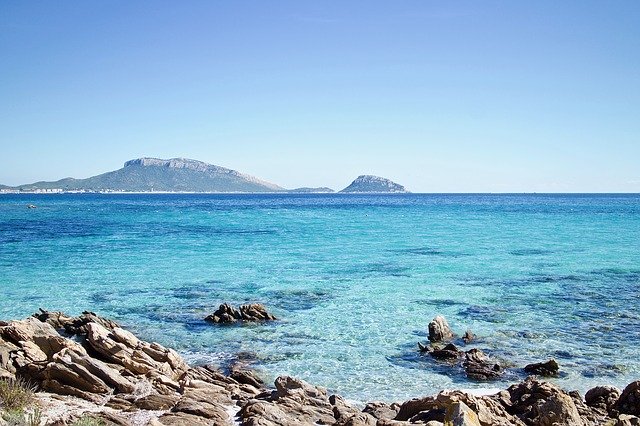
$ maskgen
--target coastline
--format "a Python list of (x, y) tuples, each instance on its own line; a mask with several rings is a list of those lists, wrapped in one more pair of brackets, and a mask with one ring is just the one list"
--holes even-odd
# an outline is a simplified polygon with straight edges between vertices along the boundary
[(640, 423), (640, 381), (631, 383), (623, 392), (612, 387), (599, 386), (582, 395), (567, 391), (533, 376), (504, 390), (480, 394), (461, 390), (443, 390), (432, 396), (420, 396), (400, 403), (367, 402), (363, 408), (356, 407), (338, 395), (329, 395), (326, 390), (288, 376), (277, 377), (273, 387), (266, 385), (242, 360), (237, 360), (225, 372), (209, 366), (190, 366), (172, 349), (140, 340), (113, 321), (87, 311), (75, 318), (59, 312), (40, 311), (26, 320), (0, 321), (0, 378), (10, 383), (18, 378), (38, 385), (30, 406), (22, 407), (23, 418), (37, 414), (41, 425), (72, 425), (80, 419), (92, 418), (100, 424), (133, 425), (291, 425), (331, 424), (338, 426), (399, 426), (412, 424), (485, 426), (494, 425), (630, 425)]

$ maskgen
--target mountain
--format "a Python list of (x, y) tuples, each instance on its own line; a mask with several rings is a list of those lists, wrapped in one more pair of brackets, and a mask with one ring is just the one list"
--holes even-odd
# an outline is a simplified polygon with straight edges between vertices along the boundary
[(53, 182), (39, 182), (28, 185), (21, 185), (16, 189), (27, 190), (60, 189), (67, 191), (122, 191), (141, 192), (156, 191), (179, 192), (276, 192), (285, 191), (282, 187), (233, 170), (195, 160), (180, 158), (175, 158), (166, 160), (153, 158), (140, 158), (125, 162), (123, 168), (85, 179), (68, 178)]
[(405, 187), (388, 179), (376, 176), (368, 175), (361, 175), (354, 180), (349, 186), (340, 191), (342, 193), (406, 193), (408, 192)]

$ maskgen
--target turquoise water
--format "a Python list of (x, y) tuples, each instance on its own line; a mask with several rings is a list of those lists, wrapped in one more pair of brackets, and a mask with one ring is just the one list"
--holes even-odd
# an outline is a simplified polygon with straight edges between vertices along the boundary
[[(640, 377), (639, 339), (640, 335), (640, 195), (624, 195), (112, 195), (0, 195), (0, 319), (22, 318), (42, 307), (76, 314), (87, 309), (116, 319), (142, 337), (177, 348), (189, 361), (225, 364), (239, 351), (249, 352), (261, 374), (269, 380), (283, 373), (297, 376), (356, 400), (396, 400), (435, 392), (442, 388), (501, 387), (522, 377), (516, 370), (497, 383), (468, 382), (462, 373), (418, 354), (416, 342), (426, 340), (427, 323), (440, 312), (460, 335), (468, 328), (481, 337), (475, 345), (498, 358), (518, 366), (552, 357), (559, 361), (564, 375), (555, 381), (568, 388), (584, 390), (602, 382), (621, 386)], [(271, 325), (220, 328), (206, 324), (201, 319), (223, 302), (239, 303), (263, 301), (282, 320)]]

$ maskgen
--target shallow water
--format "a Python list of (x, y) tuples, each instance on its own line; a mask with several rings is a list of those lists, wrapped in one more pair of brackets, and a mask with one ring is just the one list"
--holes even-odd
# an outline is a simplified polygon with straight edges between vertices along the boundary
[[(516, 366), (553, 357), (559, 361), (564, 375), (555, 381), (568, 388), (584, 390), (599, 383), (623, 385), (640, 377), (640, 359), (637, 344), (640, 337), (640, 195), (303, 195), (70, 195), (0, 195), (0, 319), (25, 317), (41, 307), (75, 314), (87, 309), (116, 319), (144, 338), (174, 347), (191, 361), (225, 363), (241, 350), (252, 353), (260, 373), (269, 380), (282, 373), (295, 375), (355, 400), (396, 400), (434, 392), (444, 387), (472, 388), (499, 387), (523, 377), (514, 369), (501, 382), (481, 383), (467, 381), (461, 373), (417, 353), (417, 342), (426, 340), (427, 322), (438, 313), (445, 315), (457, 334), (471, 328), (480, 338), (475, 346)], [(282, 321), (262, 326), (214, 327), (201, 320), (224, 301), (235, 303), (264, 302)]]

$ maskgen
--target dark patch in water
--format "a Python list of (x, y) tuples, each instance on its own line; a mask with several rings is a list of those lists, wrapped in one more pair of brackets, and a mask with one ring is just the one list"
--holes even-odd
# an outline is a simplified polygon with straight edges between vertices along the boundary
[(336, 296), (331, 292), (326, 290), (296, 289), (294, 290), (274, 290), (266, 292), (266, 295), (270, 301), (269, 303), (278, 308), (290, 311), (305, 310), (311, 309), (318, 305), (334, 299)]
[(508, 312), (506, 309), (497, 306), (491, 307), (475, 305), (471, 305), (466, 308), (459, 311), (458, 315), (466, 318), (493, 323), (503, 323), (507, 320)]
[(450, 299), (421, 299), (415, 301), (416, 304), (430, 306), (445, 307), (450, 306), (463, 305), (467, 304), (463, 302)]
[(443, 250), (436, 248), (426, 246), (424, 247), (419, 247), (399, 249), (394, 249), (388, 250), (388, 252), (400, 254), (405, 254), (421, 256), (451, 257), (455, 258), (460, 257), (465, 255), (464, 253), (448, 251)]
[(394, 249), (388, 250), (388, 252), (396, 253), (409, 254), (419, 255), (426, 256), (440, 256), (445, 254), (445, 252), (441, 250), (435, 248), (429, 247), (414, 247), (416, 248)]
[(180, 299), (188, 300), (201, 299), (209, 299), (213, 296), (211, 290), (207, 288), (200, 285), (194, 285), (192, 286), (185, 286), (173, 289), (172, 292), (174, 297)]
[(203, 320), (192, 320), (184, 323), (183, 326), (184, 329), (192, 333), (201, 333), (209, 330), (213, 325), (208, 323)]
[(518, 249), (510, 251), (509, 250), (509, 254), (516, 256), (535, 256), (552, 254), (553, 252), (554, 251), (543, 249), (536, 249), (530, 248), (532, 249)]
[(616, 377), (620, 375), (625, 372), (625, 367), (620, 365), (612, 364), (608, 364), (604, 363), (591, 367), (586, 368), (581, 372), (584, 377), (592, 378), (611, 377)]
[(343, 271), (336, 271), (337, 275), (349, 274), (362, 276), (363, 278), (375, 276), (409, 277), (410, 268), (387, 262), (378, 262), (376, 263), (366, 263), (353, 266)]
[(98, 292), (91, 295), (90, 299), (92, 303), (97, 305), (101, 305), (109, 303), (112, 299), (113, 298), (113, 294), (104, 292)]

